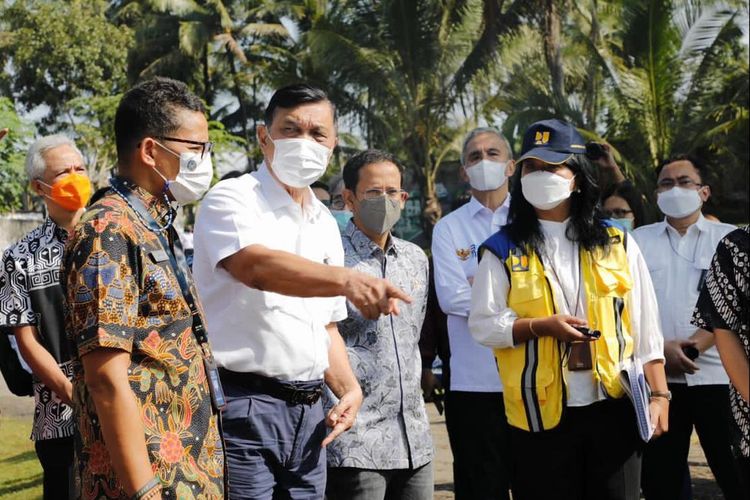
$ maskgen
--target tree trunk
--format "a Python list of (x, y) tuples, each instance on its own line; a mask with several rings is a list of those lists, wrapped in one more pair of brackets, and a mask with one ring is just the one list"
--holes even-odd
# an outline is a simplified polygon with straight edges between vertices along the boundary
[(206, 103), (206, 105), (210, 107), (211, 103), (211, 87), (209, 65), (208, 57), (209, 47), (207, 42), (204, 47), (202, 58), (203, 81), (204, 89), (204, 100)]
[(243, 93), (240, 85), (239, 84), (235, 58), (228, 44), (224, 46), (229, 60), (230, 71), (234, 85), (234, 89), (238, 102), (241, 125), (244, 139), (245, 139), (245, 147), (248, 170), (252, 170), (251, 147), (251, 142), (248, 129), (248, 119), (246, 106), (243, 97)]
[(562, 29), (562, 20), (560, 14), (560, 10), (564, 8), (564, 0), (543, 0), (544, 10), (544, 32), (543, 37), (545, 58), (549, 70), (553, 95), (555, 102), (556, 112), (561, 115), (566, 116), (566, 107), (564, 84), (564, 70), (561, 47)]
[[(598, 110), (598, 89), (601, 81), (600, 76), (601, 70), (597, 61), (592, 59), (589, 65), (589, 77), (586, 82), (585, 87), (583, 104), (584, 118), (585, 122), (583, 126), (589, 130), (595, 130)], [(598, 20), (598, 7), (597, 0), (592, 0), (591, 23), (591, 29), (589, 37), (592, 47), (598, 47), (601, 39), (600, 30), (600, 26)]]

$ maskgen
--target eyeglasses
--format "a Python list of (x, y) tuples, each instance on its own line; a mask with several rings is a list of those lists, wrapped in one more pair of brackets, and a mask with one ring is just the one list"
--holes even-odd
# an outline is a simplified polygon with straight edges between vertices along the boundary
[(703, 186), (703, 184), (697, 182), (687, 177), (678, 179), (676, 182), (674, 179), (668, 178), (663, 179), (657, 183), (657, 189), (664, 191), (671, 189), (676, 186), (687, 189), (699, 188)]
[(158, 136), (157, 138), (165, 141), (169, 141), (194, 145), (199, 145), (202, 147), (201, 156), (202, 160), (206, 154), (211, 154), (214, 147), (214, 143), (209, 141), (205, 142), (183, 139), (165, 136)]
[(333, 196), (330, 202), (330, 208), (331, 208), (335, 210), (343, 210), (345, 207), (345, 202), (342, 196), (340, 195), (336, 195), (334, 196)]
[(376, 189), (372, 189), (364, 192), (364, 200), (371, 200), (376, 199), (382, 196), (387, 196), (393, 200), (400, 200), (404, 201), (408, 198), (408, 194), (406, 191), (399, 189), (394, 189), (384, 190)]
[(629, 214), (634, 212), (631, 210), (619, 208), (616, 208), (611, 210), (603, 210), (603, 214), (608, 218), (625, 218)]

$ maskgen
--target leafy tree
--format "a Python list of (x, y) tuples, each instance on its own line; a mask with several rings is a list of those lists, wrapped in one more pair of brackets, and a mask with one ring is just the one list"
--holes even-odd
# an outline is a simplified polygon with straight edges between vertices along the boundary
[(33, 129), (18, 116), (10, 99), (0, 96), (0, 128), (9, 129), (7, 136), (0, 140), (0, 192), (0, 213), (10, 212), (28, 208), (30, 204), (30, 200), (26, 190), (27, 182), (24, 170), (24, 163), (26, 150)]
[(131, 44), (132, 36), (128, 27), (112, 25), (105, 17), (107, 2), (103, 0), (40, 1), (36, 0), (18, 0), (0, 8), (5, 27), (4, 35), (0, 37), (0, 50), (8, 59), (11, 68), (4, 76), (15, 100), (27, 111), (42, 105), (49, 111), (40, 119), (41, 132), (59, 130), (74, 122), (68, 103), (73, 99), (90, 96), (106, 96), (121, 91), (126, 82), (125, 78), (127, 49)]

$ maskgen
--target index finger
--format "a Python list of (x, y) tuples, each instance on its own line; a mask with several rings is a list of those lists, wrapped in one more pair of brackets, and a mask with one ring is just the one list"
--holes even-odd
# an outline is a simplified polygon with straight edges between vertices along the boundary
[(386, 290), (386, 294), (389, 299), (392, 298), (399, 299), (405, 302), (410, 304), (412, 302), (412, 298), (407, 294), (403, 291), (394, 285), (388, 282)]
[(337, 423), (332, 429), (331, 431), (321, 443), (321, 447), (325, 447), (335, 439), (335, 438), (346, 430), (346, 427), (344, 423)]

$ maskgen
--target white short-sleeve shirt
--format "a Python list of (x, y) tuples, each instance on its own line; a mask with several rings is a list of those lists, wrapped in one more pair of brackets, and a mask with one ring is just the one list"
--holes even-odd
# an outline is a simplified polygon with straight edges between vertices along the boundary
[(217, 364), (232, 371), (254, 373), (283, 380), (303, 381), (321, 379), (328, 364), (329, 335), (324, 327), (328, 324), (347, 317), (345, 297), (321, 298), (299, 298), (253, 289), (236, 280), (220, 265), (221, 261), (248, 246), (255, 244), (292, 253), (316, 262), (343, 267), (344, 255), (337, 223), (328, 210), (309, 191), (303, 208), (290, 197), (279, 182), (274, 179), (264, 164), (256, 172), (223, 181), (212, 188), (200, 204), (195, 223), (193, 273), (199, 296), (205, 311), (208, 333)]

